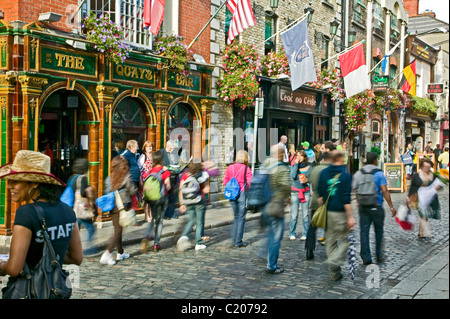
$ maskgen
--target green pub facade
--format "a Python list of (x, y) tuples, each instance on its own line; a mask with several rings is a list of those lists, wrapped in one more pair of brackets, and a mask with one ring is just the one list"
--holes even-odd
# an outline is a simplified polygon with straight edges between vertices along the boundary
[[(35, 22), (28, 24), (0, 20), (0, 165), (12, 162), (17, 152), (23, 149), (41, 151), (48, 144), (53, 153), (52, 172), (66, 182), (70, 175), (73, 159), (83, 156), (89, 160), (89, 182), (99, 195), (103, 195), (103, 182), (109, 174), (111, 156), (115, 141), (137, 140), (140, 147), (149, 139), (157, 150), (163, 148), (167, 140), (172, 139), (189, 146), (190, 155), (196, 158), (205, 158), (208, 141), (207, 130), (211, 125), (211, 111), (216, 99), (211, 96), (211, 83), (213, 67), (206, 64), (191, 64), (191, 73), (185, 76), (167, 69), (164, 57), (132, 50), (129, 58), (122, 64), (114, 64), (107, 61), (102, 53), (88, 50), (82, 45), (73, 45), (87, 42), (78, 36), (49, 29)], [(15, 210), (20, 206), (9, 199), (6, 180), (0, 180), (0, 236), (11, 236)], [(110, 217), (101, 211), (97, 221), (105, 221)]]

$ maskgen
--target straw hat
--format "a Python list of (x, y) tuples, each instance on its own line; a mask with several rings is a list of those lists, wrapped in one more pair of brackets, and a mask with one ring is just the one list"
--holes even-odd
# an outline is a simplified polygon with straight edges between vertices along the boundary
[(59, 179), (50, 172), (51, 160), (49, 156), (39, 152), (26, 150), (22, 150), (17, 153), (13, 163), (6, 164), (0, 167), (0, 178), (17, 181), (21, 181), (52, 184), (63, 186), (66, 184)]

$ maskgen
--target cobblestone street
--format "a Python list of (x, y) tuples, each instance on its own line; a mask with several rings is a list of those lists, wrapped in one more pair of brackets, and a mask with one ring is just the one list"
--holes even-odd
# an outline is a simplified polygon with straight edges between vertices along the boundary
[[(330, 281), (327, 269), (325, 247), (318, 244), (315, 253), (315, 259), (309, 262), (305, 258), (304, 242), (299, 240), (291, 241), (287, 238), (289, 215), (285, 214), (285, 233), (280, 252), (279, 265), (285, 268), (285, 273), (278, 275), (269, 275), (265, 273), (265, 261), (255, 255), (265, 238), (260, 229), (258, 220), (248, 221), (246, 225), (244, 239), (249, 245), (245, 248), (233, 248), (229, 241), (230, 225), (206, 230), (206, 234), (212, 237), (206, 244), (207, 248), (201, 251), (189, 250), (185, 252), (176, 252), (175, 245), (178, 236), (165, 238), (161, 242), (163, 251), (141, 254), (139, 244), (128, 245), (125, 250), (132, 255), (130, 259), (118, 262), (115, 266), (104, 266), (99, 263), (99, 258), (86, 258), (81, 266), (79, 288), (74, 288), (73, 299), (148, 298), (229, 299), (233, 298), (256, 299), (282, 298), (333, 299), (339, 298), (352, 299), (379, 299), (424, 263), (444, 249), (448, 250), (449, 232), (449, 195), (447, 186), (440, 194), (442, 213), (442, 220), (431, 220), (432, 238), (426, 240), (417, 238), (417, 229), (413, 232), (406, 232), (400, 228), (387, 210), (385, 221), (385, 250), (387, 259), (383, 264), (364, 266), (359, 256), (359, 242), (356, 247), (358, 254), (357, 268), (354, 281), (349, 277), (346, 265), (343, 269), (344, 279), (337, 283)], [(396, 208), (405, 201), (406, 193), (392, 193), (393, 203)], [(374, 252), (374, 232), (371, 228), (371, 244)], [(359, 227), (355, 231), (356, 237), (359, 241)]]

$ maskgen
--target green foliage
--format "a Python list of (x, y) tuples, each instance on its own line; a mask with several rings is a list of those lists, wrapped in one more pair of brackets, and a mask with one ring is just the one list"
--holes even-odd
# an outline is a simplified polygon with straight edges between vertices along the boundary
[(422, 112), (437, 113), (438, 108), (434, 102), (428, 99), (415, 96), (413, 96), (412, 99), (414, 103), (413, 106), (414, 110)]
[(223, 104), (238, 107), (244, 109), (248, 106), (254, 104), (254, 98), (257, 94), (259, 89), (259, 84), (257, 77), (261, 64), (259, 55), (254, 47), (244, 44), (240, 44), (235, 40), (232, 45), (227, 46), (223, 54), (223, 74), (217, 83), (217, 94), (218, 98)]
[(192, 51), (188, 49), (187, 45), (183, 44), (183, 37), (176, 35), (163, 35), (165, 36), (156, 37), (154, 41), (154, 48), (158, 54), (163, 55), (168, 58), (169, 58), (167, 67), (170, 69), (174, 69), (186, 76), (190, 72), (189, 62), (193, 60), (193, 55)]
[(370, 152), (374, 152), (374, 153), (378, 154), (378, 158), (381, 154), (381, 149), (377, 147), (373, 146), (372, 148), (371, 146)]
[(129, 57), (129, 53), (131, 50), (130, 46), (123, 42), (123, 31), (114, 23), (110, 19), (109, 14), (101, 14), (97, 17), (94, 12), (90, 12), (90, 14), (83, 19), (82, 28), (83, 32), (86, 33), (88, 40), (94, 43), (93, 49), (105, 54), (106, 59), (116, 64), (122, 63)]

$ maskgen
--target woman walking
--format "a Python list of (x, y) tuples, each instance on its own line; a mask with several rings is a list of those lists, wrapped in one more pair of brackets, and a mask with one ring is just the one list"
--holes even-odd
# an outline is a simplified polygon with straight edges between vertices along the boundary
[[(131, 196), (137, 194), (138, 189), (132, 180), (129, 171), (128, 161), (122, 156), (115, 156), (111, 162), (111, 174), (105, 181), (105, 193), (116, 191), (118, 191), (123, 203), (125, 209), (128, 210), (131, 208)], [(117, 248), (117, 253), (116, 260), (119, 261), (129, 258), (131, 256), (124, 252), (122, 245), (122, 228), (119, 223), (119, 219), (120, 215), (117, 207), (115, 206), (111, 212), (110, 212), (114, 229), (113, 237), (111, 238), (106, 250), (103, 254), (99, 262), (103, 264), (113, 265), (116, 263), (112, 255), (114, 248)]]
[(83, 252), (87, 255), (97, 253), (92, 245), (92, 240), (95, 233), (94, 221), (98, 214), (97, 210), (95, 207), (95, 197), (93, 187), (88, 184), (87, 174), (89, 167), (89, 160), (84, 158), (77, 158), (74, 162), (72, 168), (72, 175), (66, 183), (72, 187), (74, 194), (79, 193), (83, 201), (92, 213), (92, 218), (86, 218), (77, 216), (77, 222), (80, 229), (82, 225), (85, 227), (88, 233), (88, 242), (90, 247)]
[(299, 212), (299, 208), (301, 206), (303, 226), (301, 240), (306, 240), (306, 235), (307, 235), (310, 222), (309, 213), (310, 192), (309, 179), (312, 167), (308, 162), (308, 158), (304, 150), (299, 150), (297, 154), (294, 165), (290, 166), (291, 188), (291, 204), (289, 238), (291, 240), (296, 240), (296, 229)]
[(34, 267), (41, 259), (43, 255), (43, 246), (42, 227), (33, 203), (44, 210), (46, 227), (54, 229), (60, 229), (57, 236), (50, 236), (50, 240), (56, 254), (60, 256), (59, 264), (70, 264), (81, 265), (83, 258), (82, 247), (79, 229), (72, 208), (60, 201), (61, 187), (65, 186), (63, 182), (50, 173), (51, 167), (51, 161), (50, 157), (39, 152), (22, 150), (17, 153), (13, 163), (0, 167), (0, 178), (9, 180), (7, 188), (10, 193), (11, 200), (16, 203), (25, 203), (16, 210), (13, 230), (14, 236), (12, 237), (9, 254), (9, 260), (0, 264), (0, 276), (9, 275), (7, 288), (13, 283), (23, 270), (26, 262), (29, 267)]
[(246, 212), (246, 196), (245, 192), (251, 183), (252, 175), (251, 169), (248, 166), (248, 153), (244, 150), (239, 150), (236, 155), (236, 162), (228, 167), (224, 175), (223, 185), (226, 185), (234, 176), (239, 184), (240, 193), (237, 199), (230, 201), (234, 214), (234, 218), (231, 236), (231, 240), (235, 247), (245, 247), (248, 245), (242, 241), (243, 239), (244, 228)]
[(142, 200), (142, 206), (144, 210), (146, 222), (150, 222), (151, 218), (151, 212), (150, 207), (147, 202), (143, 199), (142, 192), (143, 188), (143, 184), (149, 175), (152, 168), (152, 161), (153, 143), (150, 141), (146, 141), (143, 146), (144, 153), (140, 155), (138, 161), (138, 165), (140, 169), (140, 185), (139, 190), (140, 196), (139, 196)]
[[(431, 159), (425, 158), (420, 160), (419, 165), (420, 171), (413, 175), (407, 201), (409, 207), (418, 209), (419, 215), (419, 225), (418, 238), (427, 238), (431, 237), (430, 225), (428, 219), (431, 213), (435, 218), (439, 219), (440, 213), (440, 206), (437, 194), (432, 200), (430, 205), (424, 209), (418, 202), (425, 200), (419, 196), (425, 196), (420, 194), (420, 189), (431, 185), (435, 181), (436, 177), (431, 170), (433, 163)], [(442, 186), (436, 186), (436, 190), (440, 190)]]

